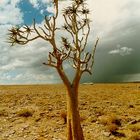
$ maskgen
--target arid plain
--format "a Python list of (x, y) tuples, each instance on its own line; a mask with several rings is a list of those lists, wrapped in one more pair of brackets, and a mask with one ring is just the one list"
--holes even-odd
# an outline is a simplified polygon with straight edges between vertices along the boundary
[[(66, 125), (65, 121), (66, 117), (66, 90), (63, 85), (22, 85), (20, 86), (0, 86), (0, 140), (66, 140)], [(81, 122), (84, 132), (85, 140), (140, 140), (140, 83), (127, 83), (123, 84), (81, 84), (79, 88), (79, 106), (81, 118)]]

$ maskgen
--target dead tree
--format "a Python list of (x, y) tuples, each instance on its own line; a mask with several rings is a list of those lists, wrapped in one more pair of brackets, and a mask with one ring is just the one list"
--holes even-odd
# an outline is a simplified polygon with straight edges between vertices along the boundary
[[(64, 24), (61, 29), (56, 26), (57, 24), (56, 20), (58, 17), (58, 0), (53, 1), (55, 11), (52, 17), (44, 17), (44, 25), (41, 27), (36, 26), (36, 22), (34, 21), (32, 26), (25, 25), (21, 27), (12, 27), (9, 31), (9, 41), (12, 46), (16, 44), (24, 45), (39, 38), (40, 38), (50, 43), (51, 48), (52, 46), (52, 51), (49, 52), (48, 57), (48, 61), (42, 64), (52, 67), (56, 69), (59, 75), (67, 89), (67, 140), (84, 140), (83, 132), (81, 126), (80, 122), (80, 118), (78, 106), (78, 88), (79, 84), (82, 74), (86, 72), (92, 75), (92, 69), (94, 61), (94, 56), (96, 48), (98, 43), (98, 38), (96, 41), (92, 48), (93, 48), (91, 52), (86, 51), (89, 33), (90, 33), (90, 21), (88, 17), (90, 12), (86, 5), (85, 0), (73, 0), (71, 6), (66, 7), (63, 11)], [(71, 65), (75, 72), (74, 75), (72, 82), (67, 75), (64, 69), (64, 61), (69, 61)], [(61, 37), (62, 47), (58, 46), (56, 42), (57, 41), (56, 36), (56, 31), (60, 30), (66, 31), (69, 35), (69, 39), (65, 37)]]

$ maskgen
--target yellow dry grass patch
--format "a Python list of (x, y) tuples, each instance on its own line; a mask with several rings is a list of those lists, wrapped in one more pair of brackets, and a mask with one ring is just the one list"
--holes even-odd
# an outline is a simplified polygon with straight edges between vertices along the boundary
[[(66, 125), (65, 120), (66, 114), (66, 90), (63, 85), (27, 85), (25, 86), (0, 86), (0, 140), (32, 140), (30, 139), (37, 140), (66, 140)], [(84, 85), (80, 85), (79, 92), (79, 105), (81, 117), (81, 121), (84, 132), (85, 138), (87, 140), (109, 140), (113, 139), (118, 140), (138, 140), (140, 133), (140, 86), (139, 82), (134, 84), (104, 84)]]

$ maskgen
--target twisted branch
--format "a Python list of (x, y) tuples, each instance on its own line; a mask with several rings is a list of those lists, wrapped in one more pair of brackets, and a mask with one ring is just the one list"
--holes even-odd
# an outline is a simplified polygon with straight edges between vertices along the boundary
[(62, 43), (61, 47), (57, 45), (56, 40), (56, 32), (59, 28), (56, 27), (56, 20), (58, 16), (58, 0), (53, 0), (55, 11), (54, 16), (50, 17), (45, 16), (44, 21), (43, 27), (39, 26), (40, 27), (37, 27), (35, 19), (34, 18), (32, 27), (25, 25), (22, 27), (12, 27), (9, 31), (9, 42), (12, 46), (16, 44), (24, 45), (39, 38), (40, 38), (50, 43), (50, 44), (52, 48), (52, 52), (49, 52), (48, 58), (47, 62), (43, 63), (45, 65), (50, 66), (57, 69), (57, 71), (65, 84), (70, 84), (70, 81), (66, 75), (63, 68), (63, 62), (69, 60), (71, 65), (74, 70), (75, 68), (75, 74), (72, 82), (71, 85), (76, 86), (78, 86), (81, 77), (84, 72), (89, 72), (87, 73), (92, 74), (92, 69), (94, 62), (94, 57), (96, 49), (99, 39), (97, 39), (92, 52), (86, 52), (87, 42), (88, 44), (88, 38), (90, 31), (90, 20), (88, 19), (89, 11), (90, 10), (85, 7), (85, 3), (84, 0), (73, 0), (73, 2), (71, 6), (69, 6), (63, 10), (63, 14), (64, 22), (65, 22), (62, 28), (63, 30), (67, 31), (70, 36), (69, 39), (68, 39), (64, 37), (61, 38)]

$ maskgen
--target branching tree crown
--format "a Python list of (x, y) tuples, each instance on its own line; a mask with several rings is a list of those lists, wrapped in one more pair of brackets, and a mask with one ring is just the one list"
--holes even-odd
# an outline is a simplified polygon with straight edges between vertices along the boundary
[[(78, 104), (78, 88), (79, 84), (82, 74), (86, 72), (92, 75), (92, 69), (94, 61), (94, 56), (99, 39), (97, 39), (93, 48), (91, 52), (86, 51), (88, 41), (88, 37), (90, 32), (90, 20), (88, 16), (90, 12), (86, 5), (85, 0), (73, 0), (71, 5), (63, 9), (63, 13), (64, 23), (61, 29), (57, 27), (58, 11), (58, 0), (53, 0), (54, 9), (54, 13), (51, 17), (45, 16), (44, 21), (44, 26), (37, 26), (34, 18), (32, 26), (25, 25), (21, 27), (12, 27), (9, 31), (9, 42), (12, 46), (16, 44), (24, 45), (39, 38), (40, 38), (50, 43), (50, 45), (52, 48), (48, 55), (48, 61), (42, 64), (52, 67), (56, 69), (58, 73), (66, 87), (68, 92), (67, 105), (67, 129), (68, 133), (67, 140), (84, 140), (83, 132), (80, 123), (80, 118)], [(71, 66), (75, 71), (75, 73), (72, 81), (71, 82), (64, 69), (65, 61), (70, 60)], [(56, 31), (65, 31), (69, 34), (69, 38), (64, 37), (66, 36), (61, 37), (61, 42), (62, 43), (61, 47), (57, 41)]]
[[(64, 74), (64, 71), (62, 74), (63, 66), (63, 62), (69, 59), (71, 63), (72, 69), (73, 67), (76, 71), (75, 78), (74, 78), (72, 83), (75, 83), (75, 79), (77, 83), (79, 83), (81, 76), (84, 72), (89, 72), (87, 73), (92, 74), (92, 69), (94, 61), (94, 56), (96, 48), (98, 42), (98, 38), (93, 48), (93, 50), (90, 54), (90, 52), (85, 52), (85, 48), (87, 47), (88, 38), (90, 31), (90, 20), (88, 16), (90, 12), (88, 8), (87, 9), (86, 4), (84, 0), (73, 0), (73, 2), (71, 6), (66, 7), (63, 11), (63, 17), (65, 22), (61, 29), (61, 30), (66, 30), (70, 35), (71, 39), (69, 39), (65, 37), (61, 37), (62, 46), (61, 47), (57, 45), (56, 40), (56, 30), (60, 30), (60, 28), (56, 28), (56, 20), (58, 16), (58, 0), (53, 0), (55, 11), (54, 16), (50, 17), (45, 16), (45, 20), (44, 27), (36, 27), (36, 23), (34, 18), (33, 26), (24, 25), (23, 27), (11, 27), (13, 28), (9, 30), (9, 39), (12, 46), (16, 44), (24, 45), (30, 42), (39, 38), (40, 38), (50, 43), (52, 47), (53, 52), (49, 52), (48, 58), (48, 62), (44, 63), (46, 65), (56, 68), (60, 75)], [(65, 83), (69, 82), (68, 77), (67, 79), (65, 75), (62, 79)]]

